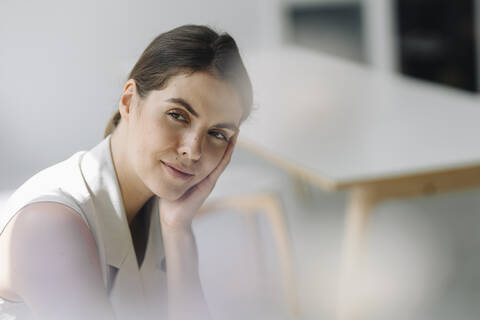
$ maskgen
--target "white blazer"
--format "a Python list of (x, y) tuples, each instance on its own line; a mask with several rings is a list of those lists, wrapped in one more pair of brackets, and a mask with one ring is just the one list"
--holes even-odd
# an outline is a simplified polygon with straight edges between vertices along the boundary
[[(0, 234), (6, 225), (21, 208), (33, 202), (48, 201), (58, 202), (67, 205), (80, 214), (89, 227), (99, 252), (104, 283), (117, 319), (167, 319), (167, 284), (161, 227), (158, 212), (158, 196), (152, 196), (144, 207), (149, 218), (149, 231), (145, 256), (140, 269), (139, 268), (112, 159), (110, 146), (111, 134), (89, 151), (79, 151), (67, 159), (37, 173), (17, 189), (7, 201), (5, 210), (0, 213)], [(3, 302), (0, 306), (8, 310), (8, 303)]]

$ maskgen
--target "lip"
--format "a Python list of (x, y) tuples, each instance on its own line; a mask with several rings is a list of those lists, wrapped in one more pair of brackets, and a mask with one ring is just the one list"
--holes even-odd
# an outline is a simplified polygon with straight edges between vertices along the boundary
[(195, 175), (181, 170), (180, 169), (180, 168), (169, 163), (163, 162), (165, 161), (160, 161), (164, 166), (169, 173), (173, 176), (179, 178), (186, 179), (190, 178), (194, 176)]

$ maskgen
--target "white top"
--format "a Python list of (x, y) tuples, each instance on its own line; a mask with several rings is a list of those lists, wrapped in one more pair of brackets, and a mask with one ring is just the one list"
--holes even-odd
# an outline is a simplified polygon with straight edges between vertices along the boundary
[(403, 76), (378, 72), (365, 65), (360, 65), (331, 56), (292, 46), (283, 46), (269, 50), (245, 52), (245, 62), (252, 80), (256, 102), (255, 109), (243, 126), (238, 142), (252, 145), (261, 153), (293, 170), (297, 169), (314, 177), (326, 188), (335, 189), (350, 184), (374, 180), (480, 164), (480, 99), (475, 95), (446, 87), (407, 78)]
[[(104, 283), (117, 319), (167, 318), (166, 273), (164, 267), (164, 250), (158, 210), (158, 197), (152, 197), (143, 208), (149, 221), (149, 229), (146, 252), (141, 268), (139, 268), (111, 155), (110, 142), (110, 135), (89, 151), (79, 151), (67, 159), (37, 173), (17, 189), (7, 201), (4, 211), (0, 213), (0, 234), (11, 219), (21, 208), (33, 202), (48, 201), (58, 202), (68, 206), (80, 214), (89, 227), (99, 252)], [(15, 312), (19, 320), (23, 311), (21, 305), (28, 309), (23, 303), (12, 303), (0, 299), (0, 319), (3, 313)]]

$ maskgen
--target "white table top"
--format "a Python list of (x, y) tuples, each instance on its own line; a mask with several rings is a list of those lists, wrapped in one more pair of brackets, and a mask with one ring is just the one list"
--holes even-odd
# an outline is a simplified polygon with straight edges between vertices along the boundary
[(239, 142), (255, 149), (265, 156), (290, 169), (313, 176), (326, 188), (336, 189), (355, 183), (475, 165), (480, 165), (480, 100), (478, 96), (453, 89), (407, 78), (400, 75), (388, 75), (374, 71), (366, 65), (360, 65), (296, 47), (281, 47), (269, 51), (245, 52), (243, 56), (254, 87), (256, 109), (242, 127)]

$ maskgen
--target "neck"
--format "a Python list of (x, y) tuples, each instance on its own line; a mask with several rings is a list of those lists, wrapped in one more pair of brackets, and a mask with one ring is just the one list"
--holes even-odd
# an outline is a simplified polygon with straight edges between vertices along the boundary
[(120, 123), (118, 128), (114, 132), (111, 137), (111, 141), (110, 148), (113, 162), (120, 188), (126, 215), (129, 225), (135, 217), (148, 199), (154, 195), (145, 185), (132, 169), (127, 152), (127, 136), (123, 127)]

